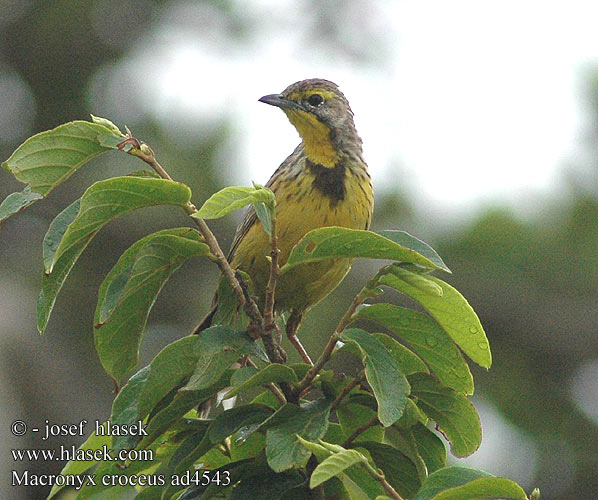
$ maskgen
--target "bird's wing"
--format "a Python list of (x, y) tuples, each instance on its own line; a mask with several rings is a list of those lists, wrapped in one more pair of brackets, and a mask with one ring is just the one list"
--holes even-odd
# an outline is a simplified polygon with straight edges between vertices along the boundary
[[(285, 177), (290, 173), (300, 167), (298, 160), (301, 156), (302, 143), (295, 150), (278, 168), (273, 174), (265, 186), (271, 189), (276, 194), (281, 176), (284, 172)], [(247, 209), (242, 220), (235, 233), (227, 258), (230, 263), (238, 246), (250, 229), (258, 220), (255, 209), (252, 204)]]

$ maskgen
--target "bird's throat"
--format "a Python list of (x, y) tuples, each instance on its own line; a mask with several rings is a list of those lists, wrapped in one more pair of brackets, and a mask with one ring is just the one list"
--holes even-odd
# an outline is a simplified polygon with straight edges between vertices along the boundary
[(330, 128), (312, 115), (303, 111), (295, 110), (285, 110), (288, 117), (291, 122), (296, 128), (303, 141), (305, 153), (308, 159), (315, 164), (330, 168), (334, 168), (337, 164), (339, 157), (338, 153), (331, 139)]

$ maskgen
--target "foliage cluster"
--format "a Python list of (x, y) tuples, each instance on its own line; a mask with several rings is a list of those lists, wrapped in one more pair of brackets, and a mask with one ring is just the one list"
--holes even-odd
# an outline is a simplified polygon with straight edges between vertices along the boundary
[[(2, 166), (28, 187), (7, 197), (0, 205), (0, 222), (40, 199), (91, 159), (113, 149), (139, 157), (154, 169), (96, 182), (53, 220), (43, 241), (44, 277), (37, 310), (39, 332), (45, 330), (57, 296), (71, 269), (96, 233), (109, 221), (139, 208), (158, 205), (178, 205), (192, 216), (199, 229), (184, 227), (168, 229), (145, 236), (125, 251), (101, 284), (93, 322), (95, 346), (102, 365), (120, 389), (105, 427), (144, 423), (147, 436), (91, 435), (80, 450), (94, 450), (106, 445), (115, 457), (121, 450), (152, 450), (153, 460), (69, 461), (62, 474), (81, 474), (94, 467), (95, 477), (122, 477), (124, 482), (88, 484), (79, 490), (76, 499), (109, 498), (162, 499), (294, 499), (298, 498), (458, 500), (493, 498), (527, 500), (525, 492), (513, 482), (476, 469), (448, 466), (443, 438), (449, 442), (451, 452), (457, 457), (471, 455), (482, 441), (479, 416), (468, 398), (474, 391), (473, 377), (464, 356), (484, 368), (490, 368), (491, 356), (487, 338), (475, 312), (458, 291), (430, 273), (449, 270), (437, 253), (425, 243), (402, 231), (370, 232), (331, 227), (310, 231), (294, 248), (285, 265), (279, 268), (276, 256), (276, 207), (273, 193), (263, 186), (227, 188), (210, 197), (198, 211), (191, 202), (191, 191), (186, 185), (173, 181), (159, 164), (150, 148), (104, 119), (93, 117), (93, 122), (71, 122), (27, 139)], [(365, 284), (341, 318), (315, 363), (286, 363), (269, 303), (261, 312), (250, 295), (248, 278), (232, 271), (204, 219), (218, 218), (247, 205), (253, 205), (272, 242), (270, 295), (275, 295), (276, 277), (304, 263), (333, 258), (360, 258), (390, 260)], [(228, 293), (229, 315), (236, 316), (241, 306), (248, 319), (241, 327), (222, 323), (168, 345), (147, 366), (137, 371), (138, 354), (148, 315), (164, 283), (187, 259), (203, 256), (219, 265), (225, 277), (222, 297)], [(394, 289), (414, 300), (428, 313), (383, 303), (367, 305), (365, 301)], [(343, 353), (356, 357), (364, 367), (355, 377), (325, 369), (328, 360)], [(236, 399), (236, 405), (205, 419), (197, 409), (216, 396), (218, 401)], [(61, 491), (55, 486), (48, 499)]]

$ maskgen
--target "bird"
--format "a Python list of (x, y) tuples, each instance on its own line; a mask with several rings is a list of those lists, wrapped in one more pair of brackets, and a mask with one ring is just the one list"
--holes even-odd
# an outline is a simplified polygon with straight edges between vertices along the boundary
[[(280, 93), (265, 95), (258, 101), (281, 109), (298, 132), (301, 142), (272, 175), (266, 185), (275, 194), (276, 206), (275, 210), (280, 266), (285, 264), (292, 249), (306, 233), (314, 229), (331, 226), (365, 230), (370, 228), (374, 204), (373, 189), (367, 165), (363, 158), (362, 141), (355, 128), (354, 116), (347, 99), (336, 84), (325, 79), (315, 78), (294, 82)], [(287, 337), (296, 345), (296, 332), (305, 313), (337, 287), (351, 268), (352, 260), (348, 258), (337, 258), (299, 265), (282, 274), (277, 284), (275, 296), (275, 311), (289, 314), (286, 326)], [(258, 305), (263, 309), (270, 268), (269, 260), (270, 240), (257, 216), (254, 208), (250, 206), (236, 231), (228, 256), (232, 268), (246, 272), (252, 281)], [(212, 325), (218, 306), (217, 294), (211, 310), (196, 329), (196, 333)]]

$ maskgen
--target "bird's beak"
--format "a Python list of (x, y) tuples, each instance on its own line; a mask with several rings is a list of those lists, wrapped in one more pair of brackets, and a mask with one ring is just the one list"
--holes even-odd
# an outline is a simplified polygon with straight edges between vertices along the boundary
[(262, 97), (258, 100), (261, 102), (274, 106), (284, 109), (292, 108), (296, 107), (296, 103), (290, 100), (285, 98), (282, 94), (271, 94)]

